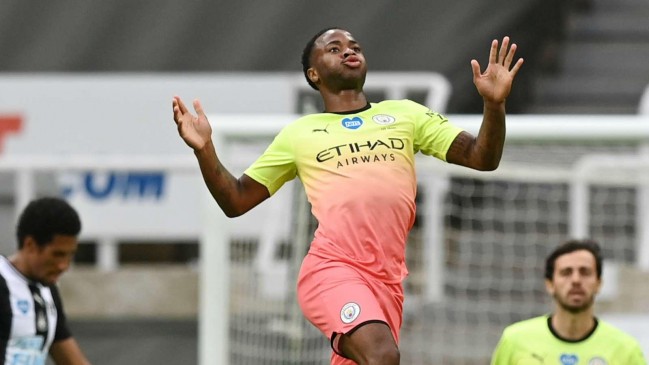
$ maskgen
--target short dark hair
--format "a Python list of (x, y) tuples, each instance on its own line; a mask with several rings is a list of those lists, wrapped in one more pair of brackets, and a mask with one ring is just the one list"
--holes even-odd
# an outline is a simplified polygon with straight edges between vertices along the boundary
[(339, 27), (327, 27), (317, 32), (307, 43), (303, 50), (302, 57), (301, 61), (304, 75), (308, 83), (314, 90), (318, 90), (318, 88), (309, 78), (307, 74), (307, 70), (311, 67), (311, 56), (314, 45), (316, 40), (322, 35), (326, 32), (333, 29), (343, 29)]
[(31, 201), (24, 209), (19, 217), (16, 229), (19, 250), (23, 247), (25, 238), (30, 235), (39, 246), (46, 246), (52, 241), (55, 235), (77, 236), (81, 230), (81, 224), (79, 216), (76, 210), (67, 202), (61, 198), (53, 197), (43, 197)]
[(595, 257), (597, 277), (601, 279), (603, 259), (600, 247), (596, 241), (589, 239), (585, 239), (583, 240), (569, 240), (560, 245), (552, 251), (546, 259), (545, 272), (545, 278), (552, 281), (555, 268), (556, 259), (561, 256), (579, 250), (587, 250)]

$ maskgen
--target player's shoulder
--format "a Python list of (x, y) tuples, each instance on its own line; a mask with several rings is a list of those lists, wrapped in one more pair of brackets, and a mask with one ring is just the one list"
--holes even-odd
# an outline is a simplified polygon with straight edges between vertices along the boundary
[(12, 278), (14, 277), (18, 278), (22, 278), (22, 275), (18, 274), (18, 271), (14, 269), (9, 260), (9, 259), (4, 256), (0, 255), (0, 278), (4, 279), (8, 276)]
[(548, 322), (547, 324), (548, 317), (544, 315), (516, 322), (507, 326), (503, 332), (503, 336), (516, 336), (539, 332), (548, 330)]
[(297, 129), (311, 124), (318, 121), (330, 119), (335, 114), (327, 113), (313, 113), (311, 114), (307, 114), (300, 116), (296, 119), (286, 125), (284, 129), (288, 128)]
[(281, 135), (299, 133), (301, 130), (306, 129), (316, 121), (322, 118), (326, 113), (315, 113), (313, 114), (308, 114), (300, 116), (288, 123), (282, 128), (278, 134)]
[(597, 331), (600, 335), (605, 336), (610, 339), (616, 341), (634, 343), (638, 341), (635, 338), (621, 329), (608, 322), (604, 320), (598, 319), (598, 326)]

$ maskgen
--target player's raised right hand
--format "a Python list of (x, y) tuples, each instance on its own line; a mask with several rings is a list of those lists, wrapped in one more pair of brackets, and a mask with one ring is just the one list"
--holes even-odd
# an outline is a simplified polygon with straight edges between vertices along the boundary
[(187, 108), (178, 96), (174, 96), (172, 104), (173, 108), (173, 117), (176, 124), (180, 136), (188, 146), (195, 150), (200, 150), (211, 140), (212, 132), (211, 126), (198, 99), (193, 101), (193, 106), (197, 115), (193, 115)]

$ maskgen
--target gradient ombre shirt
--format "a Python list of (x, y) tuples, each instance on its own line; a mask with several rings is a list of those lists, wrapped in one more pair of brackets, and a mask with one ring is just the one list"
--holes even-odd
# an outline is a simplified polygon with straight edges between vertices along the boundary
[(271, 196), (286, 182), (298, 176), (303, 184), (318, 225), (308, 253), (327, 259), (346, 263), (387, 283), (400, 283), (407, 275), (405, 260), (405, 244), (415, 219), (416, 176), (414, 155), (419, 151), (445, 161), (447, 152), (452, 142), (462, 130), (450, 124), (446, 118), (411, 100), (390, 100), (371, 104), (364, 109), (345, 114), (323, 113), (304, 116), (284, 127), (261, 157), (244, 173), (267, 187)]

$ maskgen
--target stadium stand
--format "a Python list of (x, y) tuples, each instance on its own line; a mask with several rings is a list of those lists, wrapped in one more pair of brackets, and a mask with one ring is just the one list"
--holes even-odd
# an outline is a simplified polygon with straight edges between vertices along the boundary
[(639, 99), (644, 87), (649, 83), (649, 63), (643, 61), (649, 59), (649, 27), (646, 22), (649, 17), (649, 2), (638, 0), (622, 0), (613, 2), (606, 0), (583, 0), (580, 7), (573, 7), (566, 32), (559, 46), (556, 66), (537, 77), (534, 89), (534, 100), (526, 112), (532, 114), (636, 114)]

